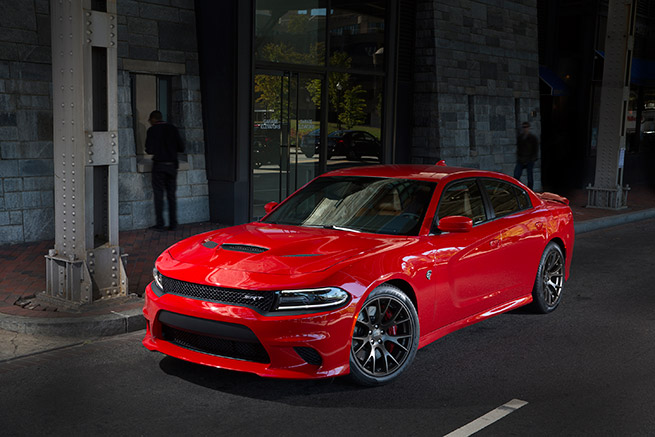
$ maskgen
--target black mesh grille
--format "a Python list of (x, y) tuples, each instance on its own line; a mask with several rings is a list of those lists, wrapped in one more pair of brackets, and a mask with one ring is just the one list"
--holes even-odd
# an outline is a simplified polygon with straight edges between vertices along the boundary
[(294, 349), (303, 360), (310, 364), (318, 366), (322, 365), (322, 358), (318, 352), (314, 349), (310, 347), (294, 347)]
[(221, 248), (225, 250), (235, 251), (239, 252), (254, 253), (256, 254), (264, 252), (268, 250), (267, 248), (249, 245), (227, 244), (221, 244)]
[(230, 340), (196, 333), (180, 330), (170, 326), (162, 324), (162, 335), (165, 340), (184, 348), (204, 353), (218, 356), (262, 363), (269, 363), (270, 359), (264, 347), (259, 343), (252, 343)]
[(217, 302), (232, 305), (250, 307), (265, 312), (272, 310), (275, 299), (275, 291), (260, 291), (238, 290), (192, 283), (178, 280), (163, 276), (163, 289), (165, 293), (170, 293), (195, 299)]

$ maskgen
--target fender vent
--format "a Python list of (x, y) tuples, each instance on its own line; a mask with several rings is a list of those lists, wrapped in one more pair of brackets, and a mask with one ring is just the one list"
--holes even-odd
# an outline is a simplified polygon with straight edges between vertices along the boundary
[(241, 252), (252, 253), (256, 254), (264, 252), (269, 249), (261, 247), (248, 245), (230, 244), (221, 244), (221, 248), (225, 250)]

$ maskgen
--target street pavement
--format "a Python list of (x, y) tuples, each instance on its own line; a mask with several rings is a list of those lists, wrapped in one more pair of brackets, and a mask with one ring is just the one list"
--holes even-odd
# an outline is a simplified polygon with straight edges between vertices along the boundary
[(286, 381), (204, 367), (149, 352), (140, 344), (143, 331), (114, 336), (0, 363), (0, 410), (2, 414), (2, 435), (66, 434), (123, 435), (245, 435), (390, 436), (395, 435), (438, 436), (449, 433), (516, 399), (527, 403), (519, 409), (500, 408), (508, 414), (475, 435), (485, 436), (618, 435), (642, 436), (655, 435), (655, 310), (655, 257), (655, 219), (580, 234), (576, 241), (571, 275), (560, 307), (550, 315), (538, 315), (522, 309), (495, 317), (447, 336), (420, 350), (411, 368), (395, 382), (384, 387), (360, 388), (343, 378), (314, 381)]

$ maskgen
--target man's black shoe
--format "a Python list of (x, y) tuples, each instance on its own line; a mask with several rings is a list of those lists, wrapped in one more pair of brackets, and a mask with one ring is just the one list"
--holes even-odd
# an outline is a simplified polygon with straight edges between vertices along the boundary
[(165, 229), (165, 227), (161, 225), (153, 225), (155, 226), (151, 226), (149, 229), (159, 232), (163, 232)]
[(172, 225), (165, 228), (169, 231), (173, 231), (177, 229), (177, 225)]

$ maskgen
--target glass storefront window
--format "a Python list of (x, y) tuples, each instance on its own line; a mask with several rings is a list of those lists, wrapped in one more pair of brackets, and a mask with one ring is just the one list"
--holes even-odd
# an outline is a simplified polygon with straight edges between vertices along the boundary
[(259, 61), (311, 65), (324, 65), (325, 51), (325, 22), (327, 11), (325, 1), (318, 0), (310, 1), (303, 1), (257, 0), (256, 5), (255, 36), (255, 59)]
[(365, 2), (348, 2), (340, 0), (255, 0), (255, 73), (253, 87), (253, 120), (251, 150), (252, 192), (252, 215), (255, 219), (264, 215), (264, 204), (282, 200), (320, 173), (339, 168), (383, 162), (382, 126), (383, 114), (383, 93), (385, 81), (384, 56), (386, 0), (376, 0)]
[(321, 90), (322, 80), (315, 75), (294, 73), (272, 74), (256, 74), (255, 79), (255, 91), (252, 153), (253, 189), (254, 198), (253, 207), (254, 218), (264, 216), (264, 205), (271, 201), (281, 201), (297, 189), (318, 175), (320, 140), (320, 93), (316, 93), (316, 89)]
[(378, 71), (384, 71), (384, 46), (386, 1), (382, 0), (357, 3), (350, 1), (336, 0), (331, 3), (329, 27), (330, 49), (330, 65), (337, 67), (360, 69)]
[(330, 73), (328, 88), (329, 102), (327, 146), (327, 160), (328, 170), (355, 165), (364, 165), (382, 162), (382, 143), (381, 139), (383, 90), (384, 78), (346, 73)]

